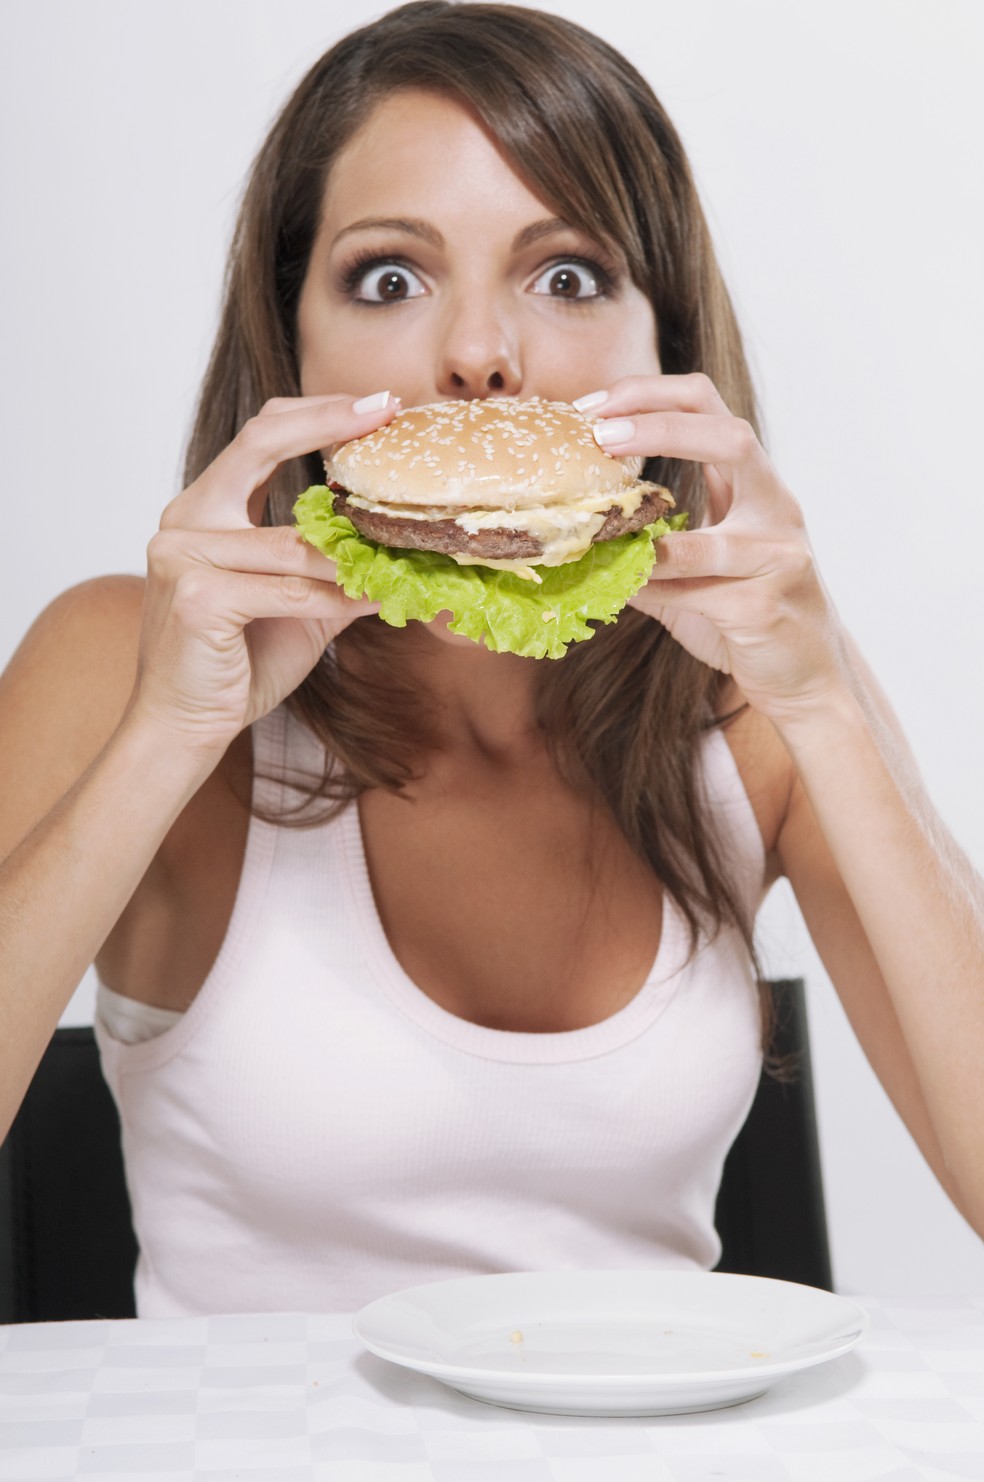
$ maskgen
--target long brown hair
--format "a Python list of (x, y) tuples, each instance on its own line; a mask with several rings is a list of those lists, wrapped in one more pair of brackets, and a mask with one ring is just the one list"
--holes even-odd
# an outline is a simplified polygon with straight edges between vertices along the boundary
[[(415, 0), (344, 38), (308, 71), (274, 124), (253, 165), (230, 253), (223, 311), (187, 454), (186, 481), (192, 482), (269, 397), (300, 394), (296, 338), (296, 311), (332, 162), (382, 98), (402, 88), (422, 88), (455, 96), (477, 115), (533, 192), (562, 218), (625, 256), (631, 278), (653, 303), (661, 364), (666, 373), (706, 372), (732, 411), (757, 426), (755, 399), (739, 332), (680, 139), (648, 84), (626, 59), (602, 40), (566, 19), (511, 5)], [(558, 661), (542, 661), (538, 673), (538, 716), (561, 774), (603, 799), (633, 847), (646, 859), (688, 922), (694, 950), (702, 932), (737, 925), (754, 962), (752, 923), (731, 878), (700, 790), (699, 742), (715, 718), (721, 677), (688, 655), (657, 622), (630, 609)], [(370, 787), (399, 790), (414, 776), (437, 737), (420, 696), (402, 688), (393, 632), (380, 623), (357, 622), (343, 634), (287, 703), (326, 744), (333, 766), (310, 790), (336, 810)], [(296, 493), (324, 477), (315, 455), (281, 467), (271, 485), (266, 522), (289, 523)], [(643, 476), (669, 486), (697, 524), (707, 493), (699, 465), (652, 458)]]

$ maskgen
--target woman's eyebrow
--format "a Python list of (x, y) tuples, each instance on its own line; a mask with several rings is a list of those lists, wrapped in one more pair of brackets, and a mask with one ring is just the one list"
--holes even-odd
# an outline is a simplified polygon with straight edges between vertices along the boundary
[[(443, 236), (435, 227), (425, 220), (414, 218), (369, 217), (361, 219), (347, 226), (337, 233), (332, 242), (332, 247), (348, 235), (362, 231), (376, 230), (397, 231), (420, 239), (437, 248), (441, 248), (445, 245)], [(558, 217), (551, 217), (531, 224), (520, 231), (513, 240), (512, 252), (518, 252), (545, 237), (574, 229), (569, 223)]]
[(358, 220), (338, 232), (332, 242), (332, 247), (345, 237), (356, 232), (370, 230), (398, 231), (421, 239), (436, 247), (443, 247), (444, 240), (440, 232), (426, 221), (412, 218), (397, 218), (371, 217)]
[(554, 217), (533, 223), (520, 231), (514, 239), (512, 246), (513, 252), (518, 252), (544, 238), (564, 232), (571, 232), (577, 230), (570, 223), (558, 217)]

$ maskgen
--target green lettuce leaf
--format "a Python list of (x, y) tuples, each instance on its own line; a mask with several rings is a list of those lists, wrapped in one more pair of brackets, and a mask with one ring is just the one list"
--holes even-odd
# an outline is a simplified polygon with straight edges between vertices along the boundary
[(292, 512), (301, 535), (335, 563), (337, 583), (350, 598), (364, 597), (381, 604), (379, 615), (390, 626), (403, 627), (409, 620), (432, 621), (442, 610), (453, 613), (448, 628), (496, 651), (536, 658), (562, 658), (570, 644), (592, 638), (591, 620), (611, 623), (652, 573), (658, 536), (686, 527), (686, 512), (655, 521), (640, 531), (592, 546), (579, 560), (555, 567), (538, 567), (541, 583), (485, 566), (461, 566), (444, 554), (379, 546), (361, 536), (346, 517), (333, 513), (331, 489), (314, 485), (299, 496)]

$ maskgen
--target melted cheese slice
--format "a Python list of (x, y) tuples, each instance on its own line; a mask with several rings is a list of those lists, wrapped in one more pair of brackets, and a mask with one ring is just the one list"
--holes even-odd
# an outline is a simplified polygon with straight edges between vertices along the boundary
[[(348, 498), (351, 504), (368, 512), (394, 518), (432, 521), (452, 519), (467, 534), (477, 534), (484, 530), (503, 529), (526, 533), (540, 544), (543, 552), (535, 558), (536, 566), (557, 566), (579, 559), (590, 547), (611, 508), (618, 507), (626, 519), (638, 510), (644, 496), (659, 487), (645, 482), (632, 482), (618, 490), (587, 494), (575, 503), (510, 509), (466, 508), (453, 513), (447, 506), (400, 505), (394, 502), (381, 503), (349, 493)], [(529, 558), (487, 558), (462, 552), (448, 554), (460, 565), (481, 565), (511, 571), (525, 579), (540, 580)], [(666, 491), (659, 488), (659, 494), (672, 503)]]

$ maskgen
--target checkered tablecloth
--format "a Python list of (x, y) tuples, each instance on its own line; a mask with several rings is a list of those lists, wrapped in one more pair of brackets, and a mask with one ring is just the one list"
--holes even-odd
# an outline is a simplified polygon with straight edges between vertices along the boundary
[(602, 1420), (527, 1414), (487, 1406), (362, 1351), (346, 1317), (284, 1314), (220, 1316), (170, 1321), (109, 1321), (0, 1327), (0, 1477), (21, 1482), (75, 1478), (121, 1482), (294, 1482), (317, 1477), (339, 1482), (703, 1482), (721, 1478), (736, 1482), (904, 1482), (984, 1479), (984, 1301), (857, 1299), (871, 1315), (871, 1328), (859, 1348), (839, 1359), (784, 1379), (768, 1395), (729, 1410), (660, 1419)]

